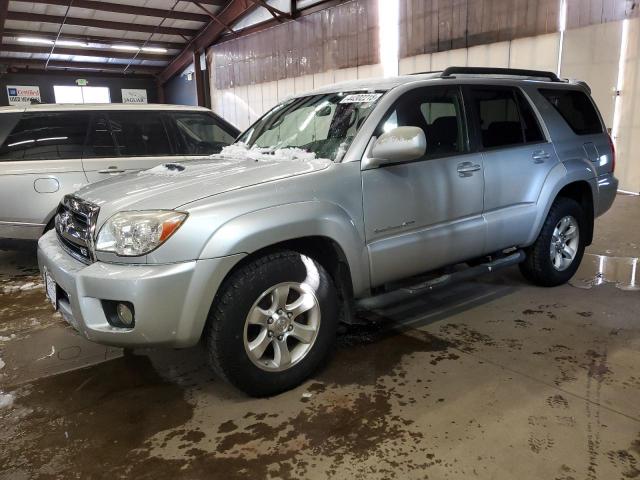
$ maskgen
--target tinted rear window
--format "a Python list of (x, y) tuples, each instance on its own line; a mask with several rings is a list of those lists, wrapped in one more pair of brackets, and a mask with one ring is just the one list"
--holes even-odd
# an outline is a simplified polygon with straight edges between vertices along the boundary
[(163, 121), (161, 112), (123, 111), (109, 111), (108, 116), (112, 132), (121, 156), (133, 157), (138, 156), (157, 156), (173, 155), (168, 135)]
[(521, 92), (509, 87), (474, 87), (471, 90), (480, 124), (483, 148), (493, 148), (515, 146), (527, 143), (544, 142), (544, 136), (530, 105)]
[(88, 113), (70, 112), (45, 112), (41, 113), (25, 113), (6, 138), (0, 148), (0, 160), (36, 160), (81, 158), (90, 117)]
[(597, 112), (591, 100), (584, 92), (573, 90), (542, 89), (540, 92), (558, 112), (564, 119), (574, 132), (579, 135), (596, 134), (603, 132), (603, 128)]

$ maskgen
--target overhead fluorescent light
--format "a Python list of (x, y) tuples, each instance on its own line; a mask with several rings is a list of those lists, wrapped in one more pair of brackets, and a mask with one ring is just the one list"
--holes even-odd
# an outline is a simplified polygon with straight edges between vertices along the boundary
[(39, 38), (27, 37), (18, 37), (18, 41), (20, 42), (29, 43), (41, 44), (52, 45), (53, 41), (51, 40)]
[(63, 46), (83, 47), (85, 48), (89, 46), (88, 44), (83, 42), (70, 40), (57, 40), (56, 45)]
[[(27, 43), (38, 44), (53, 45), (55, 41), (41, 38), (29, 37), (18, 37), (17, 41)], [(57, 46), (88, 47), (89, 45), (83, 42), (70, 40), (61, 40), (59, 39), (55, 42)]]
[(111, 45), (112, 50), (113, 49), (129, 51), (136, 51), (136, 52), (140, 50), (140, 48), (136, 46), (130, 45)]
[(142, 51), (146, 52), (155, 53), (166, 53), (167, 51), (168, 50), (164, 48), (152, 47), (144, 47), (143, 46)]
[(119, 50), (132, 51), (136, 52), (141, 51), (152, 53), (166, 53), (167, 51), (166, 49), (157, 47), (142, 47), (142, 48), (132, 45), (111, 45), (111, 48)]

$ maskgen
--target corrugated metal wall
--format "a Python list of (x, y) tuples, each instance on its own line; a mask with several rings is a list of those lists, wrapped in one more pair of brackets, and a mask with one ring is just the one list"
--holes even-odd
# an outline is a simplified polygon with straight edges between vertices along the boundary
[(370, 0), (355, 0), (344, 4), (302, 17), (293, 22), (288, 22), (263, 31), (213, 46), (210, 50), (215, 66), (215, 88), (220, 89), (279, 80), (323, 72), (329, 70), (378, 63), (378, 35), (377, 2)]
[[(400, 0), (400, 58), (424, 54), (541, 35), (559, 31), (560, 0)], [(567, 28), (576, 28), (619, 20), (637, 15), (637, 2), (632, 0), (567, 0)]]

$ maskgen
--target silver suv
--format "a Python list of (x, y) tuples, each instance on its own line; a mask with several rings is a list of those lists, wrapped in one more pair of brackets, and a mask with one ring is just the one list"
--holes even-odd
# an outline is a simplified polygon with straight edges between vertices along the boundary
[(60, 200), (67, 194), (75, 191), (85, 184), (97, 181), (122, 173), (143, 170), (168, 161), (204, 158), (230, 144), (240, 132), (221, 118), (204, 108), (167, 105), (150, 105), (97, 104), (93, 105), (35, 105), (24, 107), (0, 107), (0, 238), (36, 239), (46, 230), (53, 228), (53, 218)]
[(40, 238), (38, 255), (49, 297), (65, 318), (89, 339), (110, 345), (186, 347), (204, 341), (214, 370), (250, 395), (270, 395), (296, 386), (326, 361), (339, 321), (350, 322), (355, 308), (372, 308), (448, 285), (454, 281), (517, 263), (527, 279), (543, 287), (563, 284), (574, 274), (593, 235), (594, 218), (609, 209), (617, 192), (612, 144), (585, 84), (565, 81), (547, 72), (452, 67), (442, 72), (331, 86), (282, 102), (259, 119), (234, 144), (206, 161), (173, 163), (88, 186), (63, 200), (58, 209), (56, 229)]

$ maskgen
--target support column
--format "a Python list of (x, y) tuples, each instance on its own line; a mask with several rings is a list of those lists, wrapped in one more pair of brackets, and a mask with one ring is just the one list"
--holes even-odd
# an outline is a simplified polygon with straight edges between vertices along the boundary
[(201, 68), (200, 59), (201, 53), (198, 51), (194, 51), (193, 55), (194, 69), (194, 74), (196, 86), (196, 92), (197, 102), (198, 106), (206, 106), (206, 102), (205, 81), (203, 72)]

